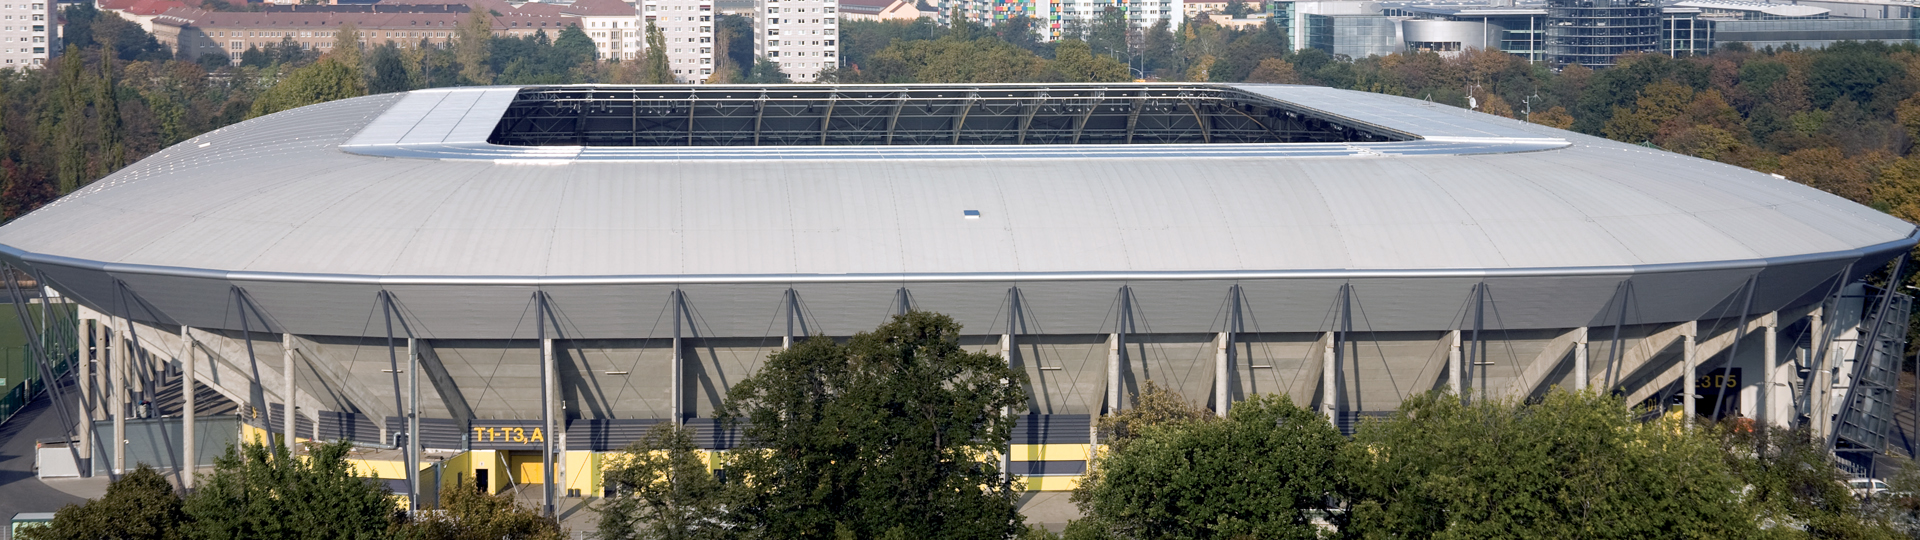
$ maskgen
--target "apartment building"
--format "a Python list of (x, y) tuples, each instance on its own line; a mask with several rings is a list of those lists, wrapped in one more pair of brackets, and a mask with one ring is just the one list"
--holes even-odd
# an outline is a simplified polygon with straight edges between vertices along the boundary
[(838, 4), (836, 0), (756, 0), (754, 23), (756, 38), (754, 43), (756, 56), (778, 63), (783, 73), (796, 82), (817, 82), (820, 70), (838, 66)]
[[(312, 12), (216, 12), (192, 8), (175, 8), (153, 19), (155, 39), (195, 59), (209, 52), (226, 54), (236, 65), (248, 48), (274, 46), (289, 38), (302, 47), (324, 52), (333, 46), (335, 36), (346, 23), (356, 25), (364, 44), (371, 45), (391, 41), (402, 47), (415, 46), (423, 42), (444, 47), (454, 40), (458, 25), (468, 14), (463, 11), (444, 10), (424, 13)], [(498, 35), (528, 36), (540, 30), (554, 37), (564, 27), (581, 23), (577, 17), (504, 12), (493, 18), (493, 31)]]
[(665, 54), (676, 81), (686, 83), (702, 83), (713, 74), (715, 53), (715, 12), (713, 0), (641, 0), (643, 22), (651, 23), (658, 27), (664, 39)]
[(964, 20), (988, 26), (994, 26), (1016, 16), (1024, 16), (1041, 22), (1037, 31), (1044, 42), (1078, 36), (1071, 35), (1076, 27), (1087, 28), (1110, 8), (1122, 12), (1132, 26), (1145, 29), (1163, 20), (1169, 22), (1171, 27), (1178, 28), (1186, 18), (1184, 6), (1186, 0), (949, 0), (941, 4), (935, 15), (941, 25), (951, 25), (955, 10)]
[(139, 25), (144, 31), (153, 32), (151, 20), (168, 10), (179, 7), (188, 7), (188, 5), (178, 0), (96, 0), (95, 6), (99, 11), (116, 13), (122, 18)]
[(17, 68), (41, 66), (49, 59), (58, 55), (60, 47), (58, 14), (53, 3), (5, 3), (0, 0), (0, 68)]
[(645, 29), (638, 15), (637, 6), (620, 0), (578, 0), (572, 4), (563, 6), (557, 12), (562, 15), (578, 17), (583, 30), (595, 43), (598, 57), (602, 59), (632, 60), (643, 56), (645, 41)]

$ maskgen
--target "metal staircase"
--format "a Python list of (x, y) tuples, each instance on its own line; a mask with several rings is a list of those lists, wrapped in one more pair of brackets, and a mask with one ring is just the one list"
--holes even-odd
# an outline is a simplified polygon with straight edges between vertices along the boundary
[(1885, 302), (1868, 303), (1879, 308), (1859, 329), (1860, 341), (1855, 344), (1850, 377), (1829, 445), (1836, 454), (1865, 454), (1864, 459), (1885, 449), (1897, 410), (1897, 386), (1901, 359), (1904, 355), (1912, 298), (1906, 295), (1869, 288), (1869, 293)]

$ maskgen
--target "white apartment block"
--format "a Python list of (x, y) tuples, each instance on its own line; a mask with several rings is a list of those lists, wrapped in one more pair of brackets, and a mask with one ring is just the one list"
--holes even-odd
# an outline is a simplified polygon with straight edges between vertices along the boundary
[(643, 18), (657, 26), (663, 35), (668, 63), (677, 81), (684, 83), (702, 83), (713, 74), (715, 53), (715, 28), (713, 0), (643, 0)]
[(6, 3), (0, 0), (0, 68), (27, 68), (40, 66), (58, 54), (60, 46), (58, 18), (55, 3)]
[(823, 69), (838, 66), (837, 0), (755, 0), (755, 55), (777, 63), (793, 82), (816, 82), (818, 73)]
[[(1179, 29), (1186, 17), (1183, 0), (944, 0), (934, 5), (939, 8), (932, 14), (942, 26), (952, 25), (952, 13), (957, 9), (962, 17), (975, 23), (991, 26), (1005, 22), (1010, 17), (1021, 15), (1034, 19), (1038, 24), (1036, 30), (1044, 41), (1075, 37), (1064, 33), (1078, 23), (1087, 29), (1109, 9), (1121, 10), (1132, 25), (1142, 29), (1149, 28), (1159, 21), (1168, 20), (1171, 29)], [(1249, 5), (1258, 5), (1257, 0), (1249, 0)]]
[(601, 17), (581, 17), (581, 23), (585, 32), (594, 42), (600, 58), (608, 60), (631, 60), (639, 57), (644, 48), (644, 28), (637, 17), (630, 16), (623, 18)]
[[(562, 9), (561, 14), (579, 17), (582, 30), (594, 41), (599, 58), (605, 60), (629, 60), (640, 58), (644, 49), (645, 27), (639, 16), (638, 6), (618, 0), (580, 0)], [(549, 35), (554, 39), (558, 35)]]

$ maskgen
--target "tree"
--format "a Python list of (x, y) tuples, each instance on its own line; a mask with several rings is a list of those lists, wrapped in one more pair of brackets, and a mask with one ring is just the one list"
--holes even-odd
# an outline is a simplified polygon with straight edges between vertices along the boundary
[(256, 117), (313, 104), (365, 95), (366, 88), (359, 72), (334, 59), (330, 58), (293, 71), (287, 78), (264, 93), (254, 102), (249, 117)]
[(215, 461), (215, 472), (198, 477), (195, 491), (184, 500), (184, 510), (192, 519), (190, 535), (197, 538), (375, 538), (390, 527), (396, 512), (392, 495), (384, 486), (371, 479), (360, 477), (346, 459), (352, 444), (342, 441), (311, 446), (305, 459), (295, 459), (284, 445), (247, 442), (238, 447), (229, 446), (227, 452)]
[(1048, 64), (1052, 70), (1060, 74), (1063, 80), (1069, 82), (1124, 82), (1132, 79), (1127, 66), (1111, 58), (1093, 56), (1088, 45), (1084, 42), (1076, 40), (1063, 40), (1055, 43), (1055, 59)]
[(464, 18), (456, 29), (454, 47), (460, 70), (459, 75), (473, 84), (483, 85), (492, 83), (493, 74), (490, 70), (492, 38), (492, 21), (487, 9), (474, 9)]
[(1294, 405), (1285, 395), (1267, 394), (1235, 404), (1225, 421), (1190, 421), (1141, 426), (1135, 437), (1122, 446), (1111, 448), (1098, 459), (1099, 482), (1076, 493), (1084, 512), (1113, 536), (1123, 538), (1318, 538), (1320, 532), (1311, 519), (1324, 508), (1324, 503), (1339, 494), (1342, 476), (1338, 461), (1346, 441), (1320, 414)]
[(363, 68), (362, 59), (362, 36), (353, 22), (347, 22), (340, 26), (339, 30), (335, 32), (333, 48), (328, 52), (337, 59), (340, 63), (356, 72), (361, 72)]
[(778, 64), (766, 58), (759, 58), (752, 65), (743, 82), (751, 84), (781, 84), (789, 82), (789, 78), (780, 68)]
[(599, 535), (602, 540), (626, 540), (649, 538), (686, 540), (726, 538), (730, 536), (724, 520), (724, 488), (705, 464), (695, 443), (693, 430), (662, 422), (603, 467), (603, 483), (613, 493), (599, 504)]
[(1249, 11), (1247, 4), (1244, 0), (1228, 0), (1225, 8), (1225, 12), (1231, 19), (1244, 19)]
[(1347, 450), (1346, 464), (1354, 486), (1342, 533), (1363, 537), (1535, 538), (1743, 538), (1758, 535), (1758, 515), (1742, 500), (1742, 487), (1713, 438), (1686, 427), (1677, 413), (1644, 423), (1621, 399), (1597, 392), (1552, 391), (1537, 403), (1485, 400), (1463, 405), (1457, 396), (1436, 392), (1410, 398), (1387, 420), (1363, 423)]
[[(95, 113), (97, 140), (96, 144), (102, 153), (98, 158), (100, 169), (92, 176), (103, 176), (126, 166), (126, 150), (122, 140), (119, 99), (117, 88), (117, 76), (113, 54), (102, 54), (99, 65), (100, 71), (95, 88), (97, 93), (93, 100)], [(102, 47), (103, 51), (112, 50), (112, 43), (109, 39)]]
[(958, 344), (960, 326), (944, 315), (915, 311), (900, 315), (871, 332), (856, 334), (844, 345), (823, 336), (806, 340), (770, 357), (759, 371), (733, 387), (720, 415), (723, 425), (741, 427), (744, 439), (754, 441), (756, 448), (732, 453), (727, 473), (753, 488), (729, 509), (729, 518), (744, 528), (776, 538), (824, 538), (847, 534), (862, 538), (1008, 538), (1024, 527), (1014, 504), (1017, 493), (991, 456), (1006, 448), (1014, 421), (1012, 414), (1026, 409), (1025, 375), (994, 354), (968, 352)]
[(224, 68), (230, 67), (232, 63), (228, 56), (222, 53), (204, 53), (195, 61), (207, 71), (215, 71)]
[(142, 465), (110, 484), (104, 497), (78, 505), (69, 505), (59, 510), (47, 527), (20, 529), (18, 538), (25, 540), (83, 540), (106, 539), (137, 540), (172, 540), (184, 538), (184, 525), (187, 521), (180, 498), (162, 475), (149, 466)]
[(1864, 167), (1862, 162), (1833, 147), (1819, 147), (1798, 150), (1781, 158), (1779, 173), (1791, 180), (1864, 204), (1872, 199), (1871, 172)]
[(1141, 62), (1142, 70), (1147, 73), (1152, 73), (1160, 69), (1173, 67), (1176, 56), (1174, 49), (1174, 37), (1170, 30), (1170, 23), (1165, 19), (1161, 19), (1153, 24), (1144, 34), (1142, 39)]
[[(577, 25), (570, 25), (562, 29), (552, 44), (552, 51), (555, 61), (562, 67), (570, 67), (596, 59), (598, 55), (596, 46), (590, 37)], [(544, 37), (544, 30), (540, 33)]]
[(1562, 129), (1571, 129), (1575, 121), (1565, 108), (1560, 106), (1556, 106), (1544, 111), (1532, 114), (1528, 121), (1539, 124)]
[(265, 67), (271, 64), (272, 61), (266, 52), (254, 45), (249, 45), (242, 55), (241, 65), (244, 67)]
[(1293, 65), (1280, 58), (1269, 58), (1261, 61), (1248, 77), (1245, 82), (1280, 84), (1299, 84), (1299, 78), (1294, 69)]
[(675, 78), (671, 70), (666, 53), (665, 37), (653, 21), (648, 21), (645, 34), (646, 46), (645, 67), (643, 75), (643, 82), (647, 84), (670, 84), (675, 82)]
[(1848, 476), (1832, 465), (1823, 439), (1804, 429), (1792, 430), (1754, 426), (1743, 422), (1724, 422), (1705, 433), (1720, 444), (1724, 458), (1742, 483), (1746, 499), (1755, 509), (1763, 522), (1802, 524), (1813, 538), (1895, 538), (1895, 534), (1883, 516), (1876, 515), (1853, 496), (1843, 483)]
[(413, 88), (412, 76), (407, 67), (408, 63), (399, 49), (390, 43), (374, 48), (371, 53), (370, 69), (371, 75), (368, 80), (367, 93), (374, 94), (406, 91)]
[(437, 511), (424, 512), (395, 531), (395, 540), (560, 540), (565, 534), (555, 519), (541, 515), (533, 509), (516, 503), (511, 494), (486, 494), (478, 485), (466, 483), (441, 490)]

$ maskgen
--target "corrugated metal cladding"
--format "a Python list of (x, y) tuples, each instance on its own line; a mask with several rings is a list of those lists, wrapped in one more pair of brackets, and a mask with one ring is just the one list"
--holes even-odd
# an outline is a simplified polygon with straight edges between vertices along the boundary
[(1091, 434), (1092, 416), (1085, 414), (1034, 414), (1018, 417), (1009, 444), (1022, 445), (1059, 444), (1091, 444)]
[[(380, 335), (378, 293), (390, 291), (417, 335), (434, 338), (533, 338), (532, 298), (542, 291), (568, 323), (564, 338), (664, 338), (657, 319), (677, 289), (697, 316), (686, 331), (701, 337), (778, 336), (788, 288), (804, 302), (809, 331), (845, 335), (884, 321), (898, 289), (908, 288), (918, 307), (952, 314), (975, 333), (998, 333), (1006, 325), (1008, 291), (1017, 287), (1041, 333), (1109, 333), (1123, 286), (1153, 332), (1217, 332), (1233, 285), (1260, 331), (1330, 330), (1325, 314), (1346, 285), (1374, 331), (1459, 329), (1461, 307), (1483, 281), (1507, 328), (1568, 328), (1607, 320), (1622, 295), (1632, 296), (1635, 322), (1690, 321), (1719, 306), (1757, 274), (1756, 313), (1803, 301), (1852, 263), (1855, 275), (1915, 244), (1913, 225), (1800, 184), (1748, 170), (1404, 98), (1312, 87), (1239, 85), (1238, 89), (1339, 118), (1417, 134), (1422, 141), (1340, 144), (1338, 152), (1285, 153), (1286, 145), (1245, 145), (1245, 152), (1163, 145), (1077, 157), (1040, 146), (984, 159), (929, 158), (925, 147), (787, 147), (772, 156), (755, 149), (656, 149), (607, 161), (570, 148), (493, 147), (483, 141), (517, 88), (446, 89), (366, 97), (317, 105), (243, 122), (176, 145), (0, 228), (0, 255), (40, 272), (55, 286), (99, 310), (164, 324), (239, 329), (239, 305), (253, 306), (266, 332), (345, 336)], [(438, 159), (392, 158), (342, 148), (436, 148)], [(1438, 143), (1473, 145), (1474, 152), (1430, 146)]]

